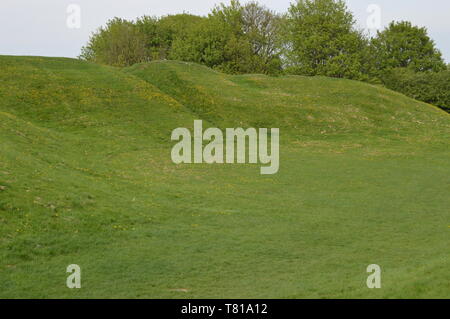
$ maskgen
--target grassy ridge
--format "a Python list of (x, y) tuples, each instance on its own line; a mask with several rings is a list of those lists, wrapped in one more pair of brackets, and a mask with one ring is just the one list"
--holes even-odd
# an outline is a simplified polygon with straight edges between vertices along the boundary
[(377, 135), (394, 138), (400, 136), (416, 137), (435, 133), (439, 136), (448, 129), (448, 119), (442, 111), (432, 106), (416, 102), (399, 94), (383, 88), (355, 81), (320, 77), (310, 77), (290, 76), (274, 78), (261, 75), (252, 75), (232, 76), (216, 72), (200, 65), (181, 62), (158, 61), (147, 64), (138, 64), (125, 70), (128, 73), (138, 76), (174, 98), (187, 107), (199, 118), (212, 120), (217, 127), (233, 127), (239, 124), (245, 127), (278, 127), (287, 132), (286, 137), (290, 139), (300, 137), (309, 138), (332, 138), (336, 136), (362, 136), (369, 135), (371, 139)]
[[(178, 62), (153, 62), (121, 70), (68, 59), (23, 57), (0, 57), (0, 277), (0, 297), (174, 297), (270, 297), (274, 298), (323, 297), (448, 297), (450, 290), (447, 273), (450, 262), (447, 246), (449, 233), (448, 194), (450, 120), (448, 115), (438, 109), (381, 88), (347, 80), (293, 77), (271, 78), (259, 75), (228, 76), (197, 65)], [(275, 176), (260, 176), (258, 165), (174, 165), (170, 159), (170, 131), (177, 127), (192, 127), (194, 119), (203, 119), (208, 127), (279, 127), (281, 131), (281, 171)], [(73, 291), (65, 287), (65, 268), (73, 262), (82, 266), (82, 289)], [(365, 268), (372, 263), (381, 264), (383, 271), (383, 289), (367, 290)]]

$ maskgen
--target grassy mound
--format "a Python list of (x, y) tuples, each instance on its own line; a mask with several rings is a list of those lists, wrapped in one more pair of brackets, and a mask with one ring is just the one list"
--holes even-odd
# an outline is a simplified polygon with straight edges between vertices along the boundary
[[(450, 222), (448, 218), (450, 116), (443, 111), (382, 88), (352, 81), (325, 78), (289, 77), (271, 78), (260, 75), (228, 76), (194, 64), (175, 62), (156, 62), (138, 65), (122, 70), (69, 59), (1, 56), (0, 66), (0, 297), (140, 297), (151, 298), (236, 297), (287, 298), (448, 297), (450, 287), (446, 276), (450, 261), (447, 251)], [(279, 127), (281, 132), (280, 173), (272, 176), (260, 176), (259, 165), (174, 165), (170, 158), (170, 132), (177, 127), (192, 128), (194, 119), (202, 119), (208, 127)], [(374, 262), (382, 267), (382, 289), (370, 290), (366, 287), (366, 267)], [(77, 263), (82, 269), (82, 289), (71, 290), (66, 287), (66, 266)]]

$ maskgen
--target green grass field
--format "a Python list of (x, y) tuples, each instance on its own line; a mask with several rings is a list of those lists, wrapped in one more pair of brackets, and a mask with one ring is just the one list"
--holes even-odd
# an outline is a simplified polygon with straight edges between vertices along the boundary
[[(70, 59), (0, 56), (0, 298), (450, 298), (449, 254), (450, 232), (450, 115), (434, 107), (382, 88), (354, 81), (315, 77), (268, 77), (260, 75), (228, 76), (198, 65), (178, 62), (156, 62), (120, 69), (96, 65)], [(178, 127), (192, 128), (194, 119), (201, 119), (209, 127), (280, 127), (280, 172), (275, 175), (260, 176), (259, 164), (210, 165), (206, 164), (174, 165), (171, 160), (171, 131)], [(66, 266), (77, 263), (82, 268), (82, 289), (66, 288)], [(368, 264), (379, 264), (382, 269), (382, 289), (367, 289)]]

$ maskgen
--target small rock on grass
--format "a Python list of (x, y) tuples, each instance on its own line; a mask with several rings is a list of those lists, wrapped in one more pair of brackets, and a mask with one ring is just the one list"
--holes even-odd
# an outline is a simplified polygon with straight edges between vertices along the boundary
[(189, 290), (184, 288), (181, 288), (177, 289), (170, 289), (170, 291), (177, 292), (183, 292), (187, 293)]

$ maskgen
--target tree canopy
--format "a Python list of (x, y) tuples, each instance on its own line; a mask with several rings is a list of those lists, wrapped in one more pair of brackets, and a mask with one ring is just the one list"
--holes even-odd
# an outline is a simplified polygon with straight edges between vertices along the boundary
[(399, 22), (391, 22), (386, 29), (378, 33), (376, 37), (371, 40), (371, 47), (374, 54), (376, 69), (381, 70), (396, 68), (409, 68), (416, 72), (429, 71), (439, 71), (444, 70), (446, 66), (442, 58), (441, 52), (436, 48), (433, 40), (428, 36), (426, 28), (414, 26), (409, 21), (403, 21)]
[(278, 14), (255, 1), (242, 4), (237, 0), (216, 5), (207, 16), (197, 16), (185, 13), (160, 17), (144, 16), (132, 21), (115, 18), (93, 33), (87, 45), (83, 47), (80, 58), (98, 63), (116, 66), (128, 66), (136, 63), (164, 59), (169, 59), (200, 63), (223, 72), (235, 74), (252, 73), (260, 73), (272, 75), (284, 74), (317, 75), (381, 82), (390, 69), (407, 68), (415, 72), (438, 72), (448, 68), (434, 42), (428, 35), (426, 28), (415, 26), (406, 21), (392, 23), (385, 29), (372, 38), (356, 27), (354, 15), (350, 11), (343, 0), (295, 0), (285, 14)]
[(359, 79), (363, 78), (364, 65), (367, 42), (362, 33), (355, 28), (355, 19), (343, 0), (299, 0), (290, 6), (286, 19), (286, 53), (288, 70), (294, 74), (311, 75), (321, 75)]

